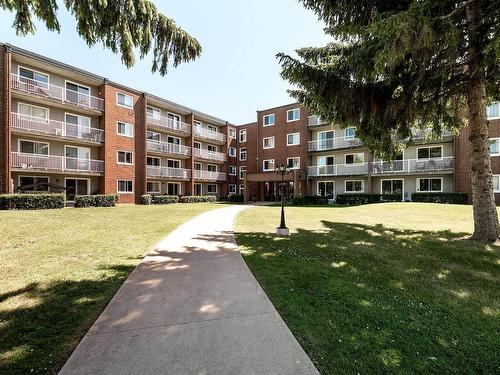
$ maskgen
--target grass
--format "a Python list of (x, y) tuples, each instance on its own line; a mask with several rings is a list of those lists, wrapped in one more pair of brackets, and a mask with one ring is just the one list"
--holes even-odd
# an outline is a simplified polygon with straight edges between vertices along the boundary
[(123, 205), (113, 208), (67, 209), (60, 210), (0, 212), (0, 373), (16, 374), (39, 373), (57, 373), (74, 348), (124, 281), (148, 250), (169, 232), (182, 223), (198, 214), (218, 206), (214, 204), (167, 205), (165, 206), (143, 206)]
[(498, 374), (500, 370), (499, 346), (500, 306), (500, 249), (498, 245), (484, 245), (464, 239), (472, 230), (472, 212), (469, 206), (389, 203), (354, 207), (314, 208), (290, 207), (286, 209), (287, 223), (291, 230), (290, 238), (279, 238), (272, 234), (279, 220), (279, 207), (259, 207), (245, 211), (237, 218), (237, 241), (250, 268), (296, 337), (322, 374)]

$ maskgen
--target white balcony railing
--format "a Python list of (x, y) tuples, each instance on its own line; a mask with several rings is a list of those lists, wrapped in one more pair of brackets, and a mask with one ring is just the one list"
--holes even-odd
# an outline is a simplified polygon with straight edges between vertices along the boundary
[(322, 120), (319, 116), (313, 115), (312, 115), (308, 117), (308, 126), (311, 127), (326, 125), (326, 122)]
[(163, 153), (183, 156), (188, 157), (191, 155), (191, 149), (187, 146), (170, 143), (153, 141), (149, 140), (147, 143), (147, 151), (159, 152)]
[(23, 115), (16, 113), (11, 113), (12, 123), (12, 128), (15, 130), (60, 137), (65, 138), (81, 140), (99, 143), (104, 142), (104, 131), (100, 129), (82, 126), (58, 121)]
[(198, 126), (194, 126), (193, 128), (193, 132), (196, 137), (202, 138), (219, 142), (224, 143), (226, 142), (226, 135), (219, 132)]
[(445, 172), (454, 170), (454, 157), (442, 157), (444, 158), (422, 159), (411, 159), (391, 161), (380, 161), (372, 162), (371, 170), (374, 175), (407, 173), (430, 172)]
[(223, 162), (226, 161), (226, 154), (218, 152), (206, 150), (204, 149), (193, 148), (193, 155), (197, 158), (202, 159), (219, 162)]
[(339, 176), (360, 175), (364, 175), (368, 174), (368, 163), (361, 163), (359, 164), (341, 164), (318, 166), (312, 166), (308, 168), (308, 175), (313, 177), (328, 176)]
[(147, 177), (164, 177), (178, 179), (191, 179), (191, 171), (187, 169), (177, 168), (163, 167), (151, 166), (147, 166)]
[(44, 171), (62, 171), (91, 174), (104, 172), (104, 162), (99, 160), (83, 159), (74, 158), (59, 156), (45, 156), (41, 155), (16, 152), (12, 152), (11, 155), (12, 159), (11, 164), (12, 168), (25, 170)]
[(200, 170), (195, 170), (193, 171), (194, 175), (194, 178), (198, 180), (205, 180), (209, 181), (222, 182), (226, 181), (226, 173), (208, 171)]
[(165, 117), (159, 117), (147, 116), (147, 123), (153, 125), (173, 131), (187, 134), (191, 134), (191, 125), (186, 123), (169, 118)]
[(442, 140), (443, 138), (452, 137), (454, 134), (449, 131), (445, 130), (442, 131), (441, 137), (437, 138), (433, 135), (432, 130), (433, 129), (413, 129), (412, 134), (413, 140)]
[(52, 99), (86, 108), (102, 111), (104, 110), (104, 103), (103, 99), (51, 84), (19, 76), (15, 74), (11, 74), (11, 86), (13, 90), (19, 91), (41, 97)]
[(308, 151), (312, 152), (317, 151), (322, 151), (338, 149), (347, 148), (358, 147), (362, 145), (362, 141), (356, 138), (351, 138), (340, 137), (336, 138), (333, 138), (321, 140), (308, 141)]

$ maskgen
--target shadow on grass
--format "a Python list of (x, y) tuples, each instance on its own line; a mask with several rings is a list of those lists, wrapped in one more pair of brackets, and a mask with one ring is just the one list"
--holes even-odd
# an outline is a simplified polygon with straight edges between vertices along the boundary
[(447, 231), (432, 232), (409, 230), (397, 230), (379, 225), (372, 226), (324, 221), (321, 231), (299, 230), (286, 239), (263, 233), (237, 233), (237, 239), (247, 263), (299, 341), (322, 373), (348, 374), (357, 373), (427, 373), (471, 373), (494, 374), (498, 369), (498, 330), (500, 314), (498, 291), (500, 287), (499, 266), (500, 248), (464, 240), (466, 234)]
[[(10, 374), (47, 373), (57, 373), (78, 343), (123, 282), (133, 270), (135, 266), (118, 265), (105, 269), (107, 276), (97, 280), (83, 280), (77, 281), (60, 280), (54, 281), (47, 285), (31, 284), (21, 289), (0, 295), (0, 302), (5, 302), (6, 306), (0, 313), (0, 373)], [(8, 306), (9, 299), (18, 299), (14, 305), (19, 306), (10, 310)]]

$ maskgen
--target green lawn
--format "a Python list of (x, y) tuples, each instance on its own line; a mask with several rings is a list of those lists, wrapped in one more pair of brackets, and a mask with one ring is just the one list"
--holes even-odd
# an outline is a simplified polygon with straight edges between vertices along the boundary
[(123, 205), (113, 208), (71, 209), (39, 211), (0, 211), (0, 373), (10, 374), (51, 373), (57, 372), (81, 338), (92, 324), (126, 278), (149, 249), (175, 227), (202, 212), (219, 206), (215, 204), (178, 204), (166, 206), (145, 206)]
[(500, 249), (498, 245), (482, 245), (465, 239), (472, 229), (472, 212), (469, 206), (397, 203), (353, 207), (287, 207), (287, 223), (292, 232), (289, 238), (279, 238), (272, 234), (279, 221), (279, 207), (259, 207), (244, 211), (237, 219), (237, 241), (250, 268), (294, 334), (322, 374), (498, 374), (500, 370)]

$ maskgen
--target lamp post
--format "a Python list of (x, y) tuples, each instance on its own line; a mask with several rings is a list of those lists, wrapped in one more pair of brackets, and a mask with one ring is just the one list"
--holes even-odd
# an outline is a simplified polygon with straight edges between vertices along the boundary
[(289, 230), (286, 226), (285, 220), (284, 205), (284, 195), (285, 191), (284, 186), (284, 176), (289, 174), (290, 170), (287, 168), (285, 164), (281, 164), (276, 167), (276, 173), (281, 176), (281, 183), (280, 187), (281, 199), (281, 215), (280, 226), (276, 229), (276, 233), (279, 235), (284, 236), (288, 236), (289, 234)]

